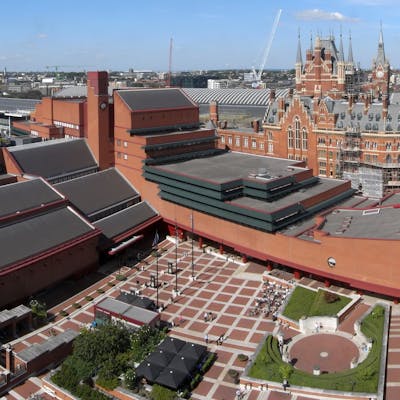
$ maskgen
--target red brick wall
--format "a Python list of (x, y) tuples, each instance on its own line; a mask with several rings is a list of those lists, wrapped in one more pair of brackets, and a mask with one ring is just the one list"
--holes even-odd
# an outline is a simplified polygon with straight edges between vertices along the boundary
[(98, 266), (98, 259), (97, 248), (98, 238), (94, 237), (84, 242), (37, 261), (15, 270), (4, 268), (0, 270), (0, 289), (2, 294), (0, 297), (0, 307), (17, 303), (23, 299), (63, 279), (73, 276), (78, 276)]

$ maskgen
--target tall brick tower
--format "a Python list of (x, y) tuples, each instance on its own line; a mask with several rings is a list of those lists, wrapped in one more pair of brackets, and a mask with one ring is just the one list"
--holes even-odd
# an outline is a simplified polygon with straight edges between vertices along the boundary
[(388, 60), (385, 55), (384, 46), (382, 27), (381, 27), (379, 37), (377, 57), (373, 61), (372, 70), (372, 74), (371, 89), (373, 93), (374, 97), (380, 98), (384, 95), (387, 95), (389, 93), (390, 69), (390, 65)]
[(100, 169), (104, 169), (112, 166), (112, 134), (110, 124), (110, 110), (108, 90), (108, 73), (105, 71), (97, 71), (95, 72), (88, 72), (87, 93), (87, 121), (88, 143), (99, 165)]

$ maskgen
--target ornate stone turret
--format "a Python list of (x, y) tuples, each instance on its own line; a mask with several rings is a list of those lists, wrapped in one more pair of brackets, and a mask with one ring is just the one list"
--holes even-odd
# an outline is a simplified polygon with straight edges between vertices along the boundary
[(303, 65), (301, 48), (300, 37), (300, 32), (299, 30), (298, 37), (298, 41), (297, 54), (295, 66), (296, 76), (296, 89), (299, 90), (301, 89), (300, 84), (301, 86), (301, 77), (302, 69)]

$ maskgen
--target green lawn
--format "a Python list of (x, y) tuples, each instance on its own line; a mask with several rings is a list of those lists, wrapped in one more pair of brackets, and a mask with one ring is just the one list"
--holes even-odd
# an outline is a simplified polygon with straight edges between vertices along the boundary
[(297, 286), (294, 291), (283, 313), (283, 315), (293, 320), (298, 320), (303, 316), (311, 317), (312, 316), (334, 316), (351, 301), (351, 298), (339, 295), (337, 301), (330, 303), (326, 302), (325, 295), (326, 291), (321, 289), (316, 292), (300, 286)]
[[(361, 327), (362, 332), (368, 337), (373, 338), (373, 346), (367, 358), (360, 365), (355, 368), (342, 371), (337, 373), (325, 374), (317, 376), (292, 368), (288, 380), (290, 384), (300, 386), (346, 391), (373, 393), (377, 392), (379, 380), (380, 362), (385, 314), (383, 307), (377, 305), (370, 314), (363, 321)], [(288, 368), (288, 364), (283, 362), (280, 354), (277, 339), (269, 335), (262, 348), (254, 362), (249, 372), (250, 377), (271, 381), (279, 382), (283, 381), (282, 371)]]

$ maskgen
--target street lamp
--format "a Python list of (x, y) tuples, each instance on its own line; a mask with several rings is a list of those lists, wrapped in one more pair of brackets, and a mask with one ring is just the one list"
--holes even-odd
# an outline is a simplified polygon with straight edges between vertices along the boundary
[(193, 209), (192, 212), (190, 216), (191, 222), (191, 255), (192, 273), (192, 277), (193, 281), (195, 279), (194, 270), (194, 231), (194, 224)]
[(175, 283), (175, 292), (177, 295), (178, 291), (178, 230), (176, 222), (175, 223), (175, 278), (176, 276)]

